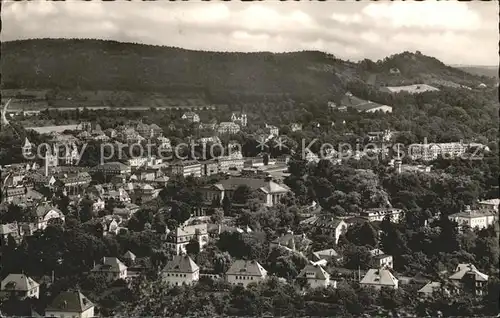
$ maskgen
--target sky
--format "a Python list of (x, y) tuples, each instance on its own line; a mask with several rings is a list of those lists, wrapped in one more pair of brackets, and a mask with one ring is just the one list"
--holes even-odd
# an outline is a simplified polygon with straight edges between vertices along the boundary
[(318, 50), (330, 53), (340, 58), (355, 61), (365, 58), (376, 60), (404, 51), (420, 51), (424, 54), (433, 56), (448, 64), (485, 65), (498, 65), (499, 21), (499, 5), (494, 1), (459, 2), (455, 1), (391, 2), (351, 1), (341, 2), (337, 1), (321, 2), (312, 1), (292, 2), (265, 1), (251, 2), (210, 2), (192, 1), (188, 2), (150, 1), (85, 2), (74, 0), (57, 2), (40, 0), (18, 2), (2, 1), (2, 30), (0, 39), (4, 41), (34, 38), (92, 38), (180, 47), (190, 49), (216, 51), (267, 51), (276, 52), (310, 50)]

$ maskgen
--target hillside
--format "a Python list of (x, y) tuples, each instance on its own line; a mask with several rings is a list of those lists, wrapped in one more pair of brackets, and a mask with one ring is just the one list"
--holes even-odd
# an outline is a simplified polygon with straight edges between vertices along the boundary
[(498, 79), (499, 77), (499, 70), (498, 66), (457, 66), (455, 67), (471, 74), (482, 76), (492, 77)]
[[(237, 101), (260, 100), (268, 101), (288, 99), (303, 100), (327, 100), (343, 94), (347, 82), (356, 81), (376, 86), (394, 86), (420, 83), (435, 84), (439, 80), (473, 86), (487, 80), (445, 65), (436, 59), (416, 53), (404, 52), (377, 62), (366, 60), (359, 63), (346, 62), (327, 54), (315, 51), (276, 54), (263, 52), (257, 53), (228, 53), (195, 51), (176, 48), (98, 40), (35, 39), (2, 43), (2, 89), (18, 89), (51, 90), (45, 95), (49, 105), (55, 106), (96, 105), (129, 105), (160, 106), (168, 104), (171, 99), (197, 100), (201, 103), (224, 103)], [(392, 68), (397, 68), (401, 73), (391, 74)]]

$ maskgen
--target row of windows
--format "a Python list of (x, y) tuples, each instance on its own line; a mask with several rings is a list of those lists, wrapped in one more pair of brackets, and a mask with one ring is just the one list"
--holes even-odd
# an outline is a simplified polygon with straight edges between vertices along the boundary
[(168, 277), (172, 276), (173, 277), (187, 277), (187, 275), (185, 274), (174, 274), (166, 273), (167, 278)]
[(249, 276), (236, 276), (236, 279), (239, 280), (239, 279), (242, 280), (253, 280), (253, 277)]

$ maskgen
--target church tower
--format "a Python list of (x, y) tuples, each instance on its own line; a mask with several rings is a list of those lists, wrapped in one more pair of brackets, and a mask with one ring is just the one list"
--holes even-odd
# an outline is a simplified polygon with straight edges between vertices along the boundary
[(26, 136), (24, 143), (22, 147), (22, 151), (23, 157), (27, 158), (31, 156), (32, 154), (32, 150), (33, 146), (30, 142)]

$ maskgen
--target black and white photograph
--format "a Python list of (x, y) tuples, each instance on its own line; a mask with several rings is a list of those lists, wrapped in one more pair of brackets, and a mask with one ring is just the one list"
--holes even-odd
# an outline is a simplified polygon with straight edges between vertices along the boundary
[(0, 206), (0, 317), (49, 317), (68, 318), (123, 317), (500, 317), (499, 128), (499, 1), (277, 1), (159, 1), (2, 0), (1, 5)]

